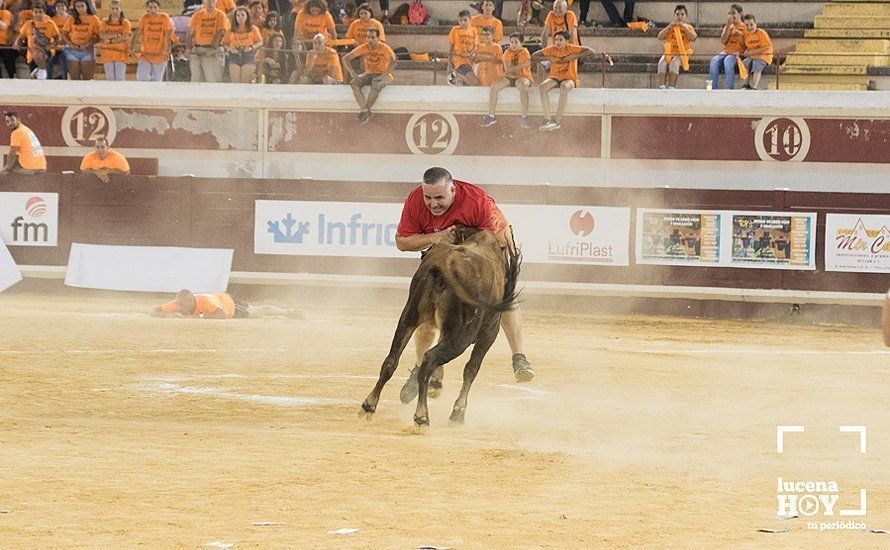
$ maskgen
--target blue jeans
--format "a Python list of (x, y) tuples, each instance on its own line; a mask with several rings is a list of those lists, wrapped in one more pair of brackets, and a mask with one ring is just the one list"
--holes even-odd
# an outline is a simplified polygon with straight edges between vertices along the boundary
[(731, 54), (721, 53), (713, 57), (710, 62), (710, 77), (713, 89), (718, 89), (718, 81), (721, 65), (724, 69), (725, 77), (725, 88), (730, 90), (734, 88), (734, 75), (738, 58), (735, 54)]
[(62, 51), (58, 49), (52, 57), (48, 57), (47, 66), (48, 78), (53, 78), (54, 67), (58, 64), (61, 70), (61, 80), (68, 80), (67, 62)]

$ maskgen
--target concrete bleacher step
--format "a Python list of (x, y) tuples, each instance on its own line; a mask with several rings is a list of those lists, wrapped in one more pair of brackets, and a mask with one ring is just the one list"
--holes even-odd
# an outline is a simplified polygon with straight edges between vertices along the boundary
[(867, 55), (847, 54), (843, 52), (833, 52), (830, 56), (826, 53), (795, 53), (788, 54), (786, 61), (789, 65), (852, 65), (875, 66), (886, 66), (890, 65), (890, 57), (877, 55)]
[(890, 2), (858, 3), (836, 2), (834, 3), (826, 4), (823, 9), (823, 15), (830, 16), (879, 16), (890, 17)]
[(890, 39), (890, 29), (832, 29), (805, 29), (804, 34), (805, 38), (826, 38), (849, 39)]
[(867, 67), (859, 65), (834, 65), (830, 66), (820, 65), (792, 65), (787, 63), (782, 66), (782, 74), (807, 75), (826, 75), (862, 76), (868, 74)]
[[(795, 82), (787, 82), (782, 78), (779, 88), (781, 90), (810, 90), (833, 91), (866, 91), (870, 88), (866, 85), (858, 84), (813, 83)], [(775, 83), (771, 83), (768, 89), (776, 89)]]
[(781, 79), (782, 83), (788, 82), (791, 83), (814, 83), (843, 84), (868, 85), (871, 80), (867, 75), (819, 74), (812, 75), (790, 72), (790, 69), (783, 68), (781, 75)]
[(795, 44), (795, 53), (827, 53), (838, 52), (872, 54), (886, 54), (890, 53), (890, 40), (839, 39), (802, 39)]
[(883, 29), (890, 28), (890, 17), (870, 16), (842, 16), (836, 17), (832, 16), (820, 15), (815, 17), (814, 24), (815, 28), (832, 28), (855, 29)]

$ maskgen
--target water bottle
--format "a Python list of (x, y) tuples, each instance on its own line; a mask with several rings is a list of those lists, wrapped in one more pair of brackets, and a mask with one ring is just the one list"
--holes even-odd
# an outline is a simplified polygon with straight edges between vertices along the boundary
[(713, 84), (711, 80), (707, 78), (706, 83), (706, 90), (710, 91), (711, 90), (713, 89)]

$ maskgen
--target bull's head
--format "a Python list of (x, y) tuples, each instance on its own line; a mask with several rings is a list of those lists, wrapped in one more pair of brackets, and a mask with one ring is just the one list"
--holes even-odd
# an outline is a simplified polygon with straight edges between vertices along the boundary
[(480, 231), (479, 229), (471, 227), (460, 225), (455, 225), (454, 234), (454, 244), (460, 244), (464, 242), (472, 236)]

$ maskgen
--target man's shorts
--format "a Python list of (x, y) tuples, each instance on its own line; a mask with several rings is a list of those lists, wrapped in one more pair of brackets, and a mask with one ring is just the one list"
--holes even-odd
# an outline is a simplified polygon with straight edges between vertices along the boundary
[(234, 304), (235, 309), (233, 317), (234, 319), (245, 318), (249, 318), (249, 307), (250, 307), (248, 303), (236, 297), (232, 297)]
[(747, 58), (743, 60), (744, 64), (748, 69), (750, 73), (761, 73), (766, 68), (767, 64), (764, 60), (756, 58)]
[(505, 77), (508, 82), (508, 87), (516, 87), (516, 82), (521, 79), (524, 79), (531, 83), (531, 80), (526, 77), (521, 77), (513, 78), (509, 77)]
[(466, 76), (473, 73), (473, 69), (471, 65), (467, 64), (464, 64), (459, 66), (454, 69), (457, 73), (461, 75)]
[(367, 86), (373, 86), (379, 90), (385, 87), (388, 83), (388, 78), (382, 74), (366, 74), (357, 75), (352, 81), (351, 85), (360, 88)]

